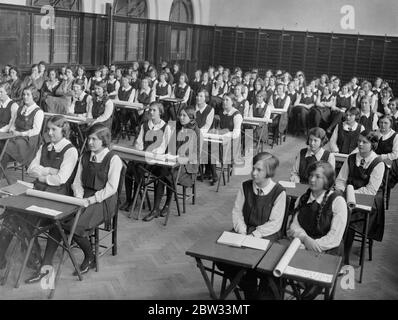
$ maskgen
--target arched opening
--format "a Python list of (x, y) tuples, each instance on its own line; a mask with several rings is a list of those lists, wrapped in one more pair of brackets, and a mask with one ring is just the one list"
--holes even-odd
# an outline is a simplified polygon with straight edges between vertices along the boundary
[(114, 7), (114, 14), (120, 16), (125, 16), (137, 18), (147, 18), (148, 16), (148, 12), (147, 1), (145, 0), (115, 0)]
[(28, 6), (41, 7), (45, 5), (50, 5), (55, 8), (60, 9), (62, 9), (72, 11), (81, 11), (82, 7), (81, 4), (81, 0), (28, 0), (27, 3)]
[[(181, 25), (175, 24), (171, 26), (170, 49), (170, 56), (172, 61), (180, 63), (186, 71), (187, 62), (191, 60), (192, 40), (192, 28), (186, 25)], [(191, 0), (174, 0), (171, 7), (169, 20), (172, 22), (192, 24), (194, 15), (193, 14), (193, 8)]]
[(191, 1), (192, 0), (174, 0), (171, 7), (169, 20), (173, 22), (189, 23), (193, 23), (193, 7)]

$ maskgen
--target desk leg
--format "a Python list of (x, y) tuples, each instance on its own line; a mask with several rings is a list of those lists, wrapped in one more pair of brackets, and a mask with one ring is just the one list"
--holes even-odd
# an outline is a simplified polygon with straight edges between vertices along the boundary
[(207, 287), (209, 291), (210, 295), (213, 300), (217, 300), (217, 296), (212, 285), (208, 276), (205, 270), (202, 262), (200, 258), (195, 258), (198, 267), (201, 273)]
[(225, 300), (230, 293), (234, 290), (239, 283), (242, 278), (246, 273), (246, 270), (242, 268), (234, 278), (228, 287), (224, 291), (220, 293), (220, 300)]
[(365, 249), (367, 241), (368, 235), (369, 216), (369, 212), (366, 212), (365, 215), (365, 220), (363, 232), (364, 234), (362, 239), (361, 250), (361, 257), (360, 266), (361, 264), (360, 274), (359, 283), (362, 283), (363, 273), (364, 266), (365, 262), (365, 254), (366, 250)]
[[(71, 244), (77, 224), (83, 209), (79, 209), (75, 217), (70, 234), (68, 239), (64, 231), (60, 222), (61, 221), (56, 221), (56, 225), (58, 229), (61, 234), (64, 245), (67, 247), (66, 249), (72, 261), (74, 267), (78, 275), (79, 280), (82, 281), (82, 275), (81, 275), (79, 266), (78, 266), (75, 258), (71, 250)], [(63, 263), (65, 248), (63, 248), (60, 261), (57, 270), (54, 282), (54, 288), (52, 289), (51, 290), (48, 298), (51, 299), (54, 297), (55, 292), (58, 281), (59, 280)]]
[(3, 286), (4, 286), (7, 281), (9, 273), (11, 269), (11, 261), (9, 261), (14, 259), (14, 255), (19, 242), (21, 241), (18, 239), (17, 239), (11, 251), (10, 258), (10, 259), (7, 263), (6, 269), (4, 273), (2, 279), (1, 277), (1, 281), (0, 285)]
[[(28, 248), (26, 254), (21, 268), (15, 285), (15, 288), (19, 288), (20, 282), (22, 275), (24, 272), (29, 258), (33, 247), (34, 241), (35, 240), (37, 236), (37, 232), (35, 231), (32, 236), (29, 242)], [(37, 230), (39, 228), (41, 221), (41, 219), (39, 219), (36, 223), (34, 227), (34, 230)]]
[(260, 146), (262, 150), (260, 151), (263, 151), (263, 143), (262, 139), (265, 126), (266, 125), (263, 125), (260, 132), (260, 137), (259, 137), (257, 146), (256, 150), (256, 154), (258, 154), (260, 149)]
[[(142, 179), (141, 179), (138, 185), (136, 195), (135, 193), (133, 201), (132, 206), (129, 213), (128, 218), (131, 218), (135, 209), (136, 203), (137, 202), (140, 191), (142, 184)], [(134, 219), (137, 220), (140, 218), (138, 216), (134, 216)], [(134, 183), (136, 183), (135, 181)]]
[[(175, 180), (173, 174), (171, 174), (173, 187), (175, 189), (173, 190), (174, 194), (176, 203), (178, 215), (179, 216), (181, 215), (180, 211), (180, 207), (179, 205), (177, 187), (178, 181), (181, 171), (181, 164), (178, 169), (177, 175)], [(165, 227), (167, 224), (170, 213), (170, 209), (166, 216), (164, 224)]]
[(9, 186), (11, 184), (11, 180), (9, 178), (6, 173), (6, 171), (1, 164), (1, 162), (6, 151), (9, 140), (10, 139), (6, 139), (4, 143), (3, 149), (2, 150), (0, 154), (0, 168), (1, 174), (2, 172)]

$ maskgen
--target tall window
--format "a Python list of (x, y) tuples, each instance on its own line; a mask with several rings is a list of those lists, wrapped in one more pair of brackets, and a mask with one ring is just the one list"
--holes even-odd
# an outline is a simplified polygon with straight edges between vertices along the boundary
[[(55, 30), (41, 28), (42, 13), (34, 16), (33, 41), (33, 51), (32, 64), (42, 60), (51, 63), (75, 63), (78, 61), (79, 19), (72, 16), (64, 17), (66, 16), (56, 15), (55, 20)], [(57, 9), (61, 9), (71, 11), (79, 11), (81, 8), (81, 0), (27, 0), (28, 5), (40, 7), (46, 5), (50, 5)]]
[(174, 0), (171, 7), (170, 16), (169, 20), (173, 22), (192, 23), (193, 23), (193, 11), (192, 4), (190, 0)]
[(115, 15), (126, 16), (138, 18), (147, 18), (148, 15), (147, 10), (147, 5), (146, 0), (115, 0)]
[(80, 0), (27, 0), (27, 5), (30, 6), (41, 7), (45, 5), (50, 5), (54, 7), (55, 8), (67, 10), (72, 11), (80, 11), (81, 7)]
[[(146, 27), (145, 23), (137, 22), (127, 22), (123, 20), (118, 21), (118, 18), (116, 17), (114, 25), (114, 35), (113, 56), (113, 60), (119, 62), (140, 60), (144, 59), (144, 54)], [(118, 16), (124, 16), (136, 18), (147, 18), (148, 13), (146, 0), (115, 0), (115, 15)]]
[[(191, 58), (192, 28), (187, 27), (183, 26), (173, 26), (171, 32), (171, 41), (170, 39), (171, 47), (171, 60), (190, 60)], [(171, 7), (170, 16), (170, 21), (174, 22), (187, 23), (193, 23), (193, 13), (192, 4), (190, 0), (174, 0)]]

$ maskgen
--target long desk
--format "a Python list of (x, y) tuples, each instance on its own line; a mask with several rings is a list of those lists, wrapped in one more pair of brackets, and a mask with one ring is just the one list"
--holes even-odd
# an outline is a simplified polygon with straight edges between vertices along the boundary
[[(67, 252), (78, 275), (80, 281), (83, 279), (79, 267), (71, 249), (71, 243), (76, 227), (78, 221), (82, 212), (83, 208), (75, 205), (24, 195), (0, 198), (0, 207), (6, 209), (0, 217), (1, 219), (11, 216), (21, 223), (31, 226), (34, 230), (32, 236), (29, 240), (28, 248), (21, 268), (17, 280), (15, 287), (18, 288), (27, 263), (32, 250), (35, 239), (41, 235), (46, 234), (49, 238), (48, 231), (55, 226), (59, 231), (62, 237), (62, 242), (58, 244), (63, 248), (61, 259), (56, 272), (55, 280), (53, 289), (51, 289), (49, 297), (51, 298), (54, 296), (56, 286), (61, 274), (61, 270), (63, 263), (65, 251)], [(32, 206), (37, 206), (62, 212), (56, 215), (47, 214), (27, 209)], [(75, 216), (73, 221), (72, 228), (68, 238), (62, 226), (62, 222), (71, 217)], [(27, 215), (38, 218), (34, 225), (23, 217)], [(18, 237), (13, 230), (8, 230), (13, 234)], [(6, 273), (7, 275), (10, 267), (8, 264)]]
[[(166, 158), (165, 160), (149, 159), (144, 156), (129, 153), (118, 150), (112, 150), (124, 161), (126, 165), (130, 161), (136, 162), (144, 172), (148, 173), (148, 181), (144, 183), (145, 190), (144, 191), (144, 197), (141, 203), (140, 208), (138, 214), (134, 218), (138, 220), (142, 209), (143, 202), (149, 184), (162, 179), (160, 177), (156, 177), (153, 173), (144, 166), (145, 164), (165, 167), (171, 170), (177, 168), (178, 168), (176, 179), (171, 173), (173, 187), (171, 189), (175, 195), (175, 199), (177, 208), (178, 215), (181, 216), (179, 202), (178, 198), (177, 187), (178, 180), (181, 172), (181, 164), (186, 163), (186, 159), (181, 157), (175, 158), (174, 160), (170, 158), (170, 160)], [(133, 203), (131, 209), (129, 213), (129, 218), (133, 217), (133, 213), (138, 199), (139, 191), (142, 185), (142, 181), (140, 181), (137, 192), (134, 196)], [(169, 218), (170, 210), (165, 219), (164, 225), (166, 226)], [(167, 184), (165, 184), (167, 188), (171, 188)], [(155, 179), (151, 179), (152, 176)]]
[(9, 140), (16, 136), (14, 136), (12, 133), (0, 133), (0, 142), (1, 140), (3, 145), (0, 153), (0, 173), (3, 173), (4, 176), (7, 181), (8, 184), (12, 183), (11, 182), (11, 181), (7, 175), (6, 172), (6, 168), (3, 168), (1, 162), (4, 156)]
[[(248, 270), (255, 270), (269, 276), (273, 276), (273, 271), (288, 247), (289, 241), (284, 239), (279, 242), (270, 243), (266, 251), (248, 248), (239, 248), (216, 243), (221, 233), (212, 233), (196, 242), (191, 248), (186, 251), (187, 255), (195, 258), (198, 267), (209, 291), (211, 298), (223, 300), (236, 288), (242, 278)], [(299, 249), (289, 263), (289, 267), (300, 268), (306, 270), (332, 275), (332, 281), (328, 282), (318, 281), (313, 279), (287, 274), (283, 274), (281, 278), (285, 280), (299, 281), (320, 286), (324, 288), (324, 295), (325, 299), (333, 299), (335, 285), (341, 265), (342, 258), (338, 256), (334, 256), (326, 254), (320, 254), (301, 249)], [(207, 271), (214, 273), (213, 269), (204, 266), (203, 261), (218, 262), (229, 264), (241, 268), (239, 272), (231, 282), (229, 286), (225, 288), (225, 283), (226, 279), (222, 273), (216, 273), (223, 277), (223, 284), (219, 297), (216, 293), (212, 281), (210, 281)], [(279, 279), (274, 277), (274, 281)]]

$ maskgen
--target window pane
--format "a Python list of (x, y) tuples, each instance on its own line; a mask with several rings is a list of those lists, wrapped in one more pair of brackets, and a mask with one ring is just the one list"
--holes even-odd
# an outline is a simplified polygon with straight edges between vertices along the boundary
[(33, 63), (36, 63), (40, 61), (44, 61), (49, 62), (50, 60), (50, 29), (45, 30), (41, 28), (41, 20), (42, 16), (34, 15), (34, 23), (33, 46)]
[(176, 60), (177, 59), (178, 47), (177, 48), (178, 40), (178, 34), (179, 30), (172, 30), (171, 33), (171, 58), (172, 60)]
[(71, 55), (70, 62), (75, 63), (78, 61), (78, 32), (79, 28), (78, 23), (79, 25), (79, 20), (76, 18), (72, 18), (72, 23), (71, 38), (72, 36), (71, 43)]
[(129, 40), (128, 53), (127, 60), (130, 61), (138, 60), (138, 54), (139, 30), (139, 25), (137, 24), (130, 24), (129, 29)]
[(181, 30), (180, 32), (179, 47), (179, 56), (178, 54), (179, 59), (185, 59), (185, 57), (186, 51), (185, 53), (186, 45), (186, 40), (187, 32), (185, 30)]
[(91, 18), (84, 17), (84, 27), (82, 36), (83, 38), (82, 44), (83, 44), (82, 50), (83, 58), (83, 64), (92, 64), (92, 44), (93, 24), (93, 19)]
[(69, 10), (78, 11), (80, 7), (80, 0), (63, 0), (59, 1), (49, 0), (31, 0), (33, 6), (40, 7), (44, 6), (45, 5), (50, 5), (54, 7), (66, 10)]
[(121, 22), (116, 22), (115, 25), (115, 32), (114, 53), (114, 59), (112, 60), (119, 61), (124, 61), (125, 59), (126, 47), (126, 31), (127, 27), (125, 26), (128, 24)]
[(138, 59), (139, 60), (144, 60), (145, 56), (145, 50), (146, 32), (146, 24), (140, 24), (139, 39)]
[(69, 53), (70, 29), (70, 22), (69, 18), (57, 17), (55, 22), (54, 39), (54, 63), (68, 63)]

